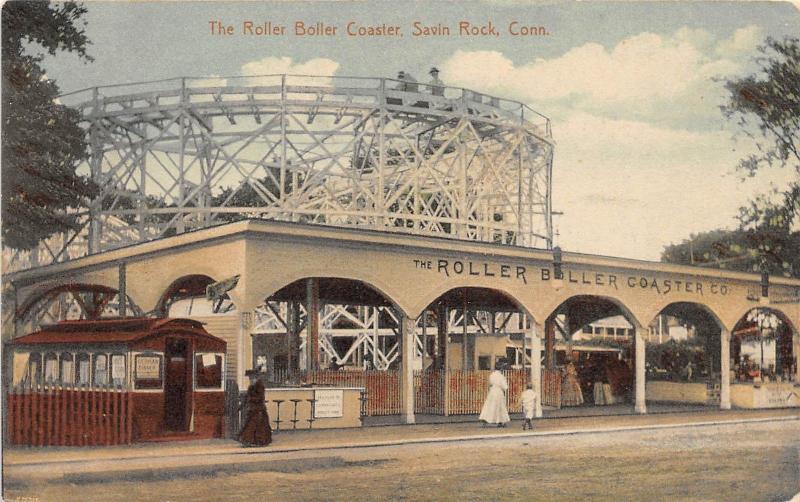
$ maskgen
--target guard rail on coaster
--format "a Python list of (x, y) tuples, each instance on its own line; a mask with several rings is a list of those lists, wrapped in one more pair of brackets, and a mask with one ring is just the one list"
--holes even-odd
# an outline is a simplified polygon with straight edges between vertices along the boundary
[(181, 77), (159, 80), (92, 87), (63, 94), (59, 97), (62, 103), (80, 110), (87, 119), (95, 113), (109, 116), (128, 115), (133, 112), (143, 116), (187, 105), (195, 106), (213, 115), (250, 114), (258, 107), (268, 107), (282, 104), (308, 106), (311, 100), (317, 105), (331, 108), (346, 107), (370, 109), (383, 106), (391, 110), (406, 109), (411, 112), (419, 112), (418, 108), (423, 108), (434, 114), (459, 113), (465, 112), (518, 122), (531, 128), (546, 139), (551, 138), (550, 119), (523, 103), (489, 95), (461, 87), (442, 86), (384, 78), (274, 74), (270, 75), (217, 77)]
[(32, 253), (6, 252), (3, 260), (14, 269), (62, 261), (97, 252), (245, 218), (258, 218), (485, 241), (530, 247), (552, 247), (551, 190), (553, 144), (549, 119), (523, 104), (466, 89), (381, 78), (339, 77), (299, 75), (267, 75), (254, 77), (190, 77), (89, 88), (60, 96), (60, 102), (80, 110), (90, 149), (90, 159), (78, 169), (100, 185), (100, 192), (81, 216), (84, 225), (79, 232), (55, 237)]

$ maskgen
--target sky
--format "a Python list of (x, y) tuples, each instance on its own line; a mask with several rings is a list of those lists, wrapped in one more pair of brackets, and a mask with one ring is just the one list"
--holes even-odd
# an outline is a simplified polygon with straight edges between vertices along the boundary
[[(457, 86), (524, 102), (551, 119), (555, 150), (553, 170), (553, 208), (562, 214), (555, 218), (556, 243), (566, 250), (657, 261), (665, 245), (680, 242), (691, 234), (719, 228), (735, 228), (738, 209), (751, 197), (786, 183), (793, 172), (775, 169), (743, 182), (735, 169), (738, 160), (754, 150), (754, 143), (722, 116), (718, 107), (726, 101), (722, 80), (754, 73), (757, 46), (768, 36), (775, 38), (800, 34), (800, 11), (795, 4), (776, 2), (666, 2), (576, 3), (489, 0), (469, 2), (358, 1), (241, 3), (237, 2), (88, 2), (87, 28), (93, 62), (85, 64), (70, 54), (45, 59), (46, 72), (66, 92), (94, 86), (186, 76), (230, 76), (275, 73), (394, 77), (401, 69), (426, 82), (429, 67), (437, 66), (446, 85)], [(349, 21), (359, 25), (399, 25), (403, 37), (350, 37), (345, 30)], [(286, 26), (285, 36), (259, 36), (242, 34), (244, 21)], [(296, 22), (338, 27), (335, 36), (294, 36)], [(499, 35), (461, 36), (457, 29), (462, 20), (478, 26), (491, 22)], [(451, 36), (413, 37), (414, 21), (426, 26), (450, 26)], [(511, 22), (541, 28), (536, 36), (513, 36), (508, 29)], [(234, 35), (212, 33), (210, 20), (233, 27)]]

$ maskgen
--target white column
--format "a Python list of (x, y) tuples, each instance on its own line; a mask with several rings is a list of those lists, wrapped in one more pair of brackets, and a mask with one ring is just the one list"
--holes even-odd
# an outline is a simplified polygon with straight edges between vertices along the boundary
[(731, 409), (730, 394), (730, 348), (731, 334), (729, 330), (723, 328), (721, 331), (721, 351), (720, 355), (721, 361), (720, 403), (720, 409), (727, 410)]
[(249, 379), (245, 376), (244, 372), (253, 367), (252, 352), (252, 340), (251, 333), (253, 325), (253, 316), (252, 311), (243, 311), (239, 313), (239, 320), (238, 333), (236, 347), (236, 377), (240, 389), (246, 389), (249, 385)]
[(640, 328), (635, 328), (635, 413), (646, 414), (645, 387), (645, 343), (643, 335)]
[(538, 336), (535, 324), (531, 318), (531, 326), (529, 329), (529, 334), (531, 341), (530, 345), (532, 354), (531, 357), (531, 381), (533, 385), (533, 389), (536, 396), (536, 402), (535, 417), (542, 417), (542, 397), (541, 374), (541, 351), (542, 345), (541, 340)]
[(415, 346), (414, 342), (415, 330), (415, 320), (403, 315), (401, 317), (401, 376), (400, 374), (401, 386), (402, 414), (405, 423), (410, 424), (415, 424), (414, 403), (413, 372), (413, 358)]

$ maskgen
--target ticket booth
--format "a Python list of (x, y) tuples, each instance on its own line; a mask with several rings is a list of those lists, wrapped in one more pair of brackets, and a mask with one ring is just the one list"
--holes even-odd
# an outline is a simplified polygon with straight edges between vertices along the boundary
[(65, 321), (15, 339), (11, 343), (11, 380), (14, 388), (38, 389), (50, 393), (64, 391), (98, 392), (111, 390), (130, 393), (129, 421), (132, 441), (223, 437), (225, 407), (224, 382), (226, 342), (209, 334), (200, 322), (188, 319), (127, 318), (95, 321)]

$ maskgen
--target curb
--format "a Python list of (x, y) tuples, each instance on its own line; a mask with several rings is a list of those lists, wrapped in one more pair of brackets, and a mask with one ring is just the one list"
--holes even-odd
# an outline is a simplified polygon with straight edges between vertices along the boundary
[[(800, 420), (800, 414), (795, 416), (748, 419), (740, 419), (727, 421), (723, 420), (700, 422), (691, 422), (671, 424), (657, 424), (634, 426), (621, 426), (617, 427), (570, 429), (536, 432), (535, 431), (486, 435), (455, 436), (442, 438), (419, 438), (381, 441), (366, 443), (358, 443), (324, 446), (305, 446), (281, 449), (272, 449), (264, 448), (237, 452), (244, 455), (267, 453), (286, 453), (304, 451), (367, 448), (421, 444), (455, 442), (480, 441), (499, 439), (509, 439), (523, 437), (538, 437), (585, 434), (681, 428), (771, 422), (793, 421)], [(225, 452), (229, 454), (234, 452)]]
[[(5, 464), (6, 476), (11, 469), (41, 466), (75, 465), (80, 463), (117, 462), (133, 461), (145, 459), (157, 459), (162, 460), (204, 457), (215, 455), (240, 455), (244, 456), (255, 455), (269, 456), (286, 453), (341, 450), (442, 443), (496, 440), (589, 434), (700, 427), (735, 425), (759, 423), (795, 421), (800, 420), (800, 414), (792, 416), (694, 422), (606, 427), (506, 433), (444, 437), (429, 437), (331, 445), (276, 448), (265, 447), (246, 449), (223, 449), (212, 452), (193, 452), (160, 456), (144, 455), (128, 457), (113, 457), (98, 459), (60, 460), (41, 462), (25, 462)], [(153, 469), (93, 471), (85, 473), (65, 473), (61, 475), (65, 479), (77, 476), (87, 476), (98, 482), (103, 479), (109, 482), (121, 473), (127, 476), (142, 476), (146, 478)], [(170, 473), (185, 474), (193, 469), (206, 469), (201, 465), (192, 465), (158, 468), (159, 477)]]

